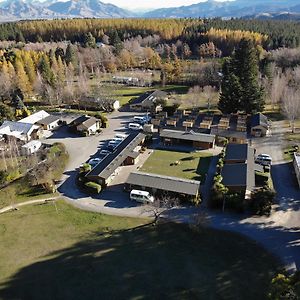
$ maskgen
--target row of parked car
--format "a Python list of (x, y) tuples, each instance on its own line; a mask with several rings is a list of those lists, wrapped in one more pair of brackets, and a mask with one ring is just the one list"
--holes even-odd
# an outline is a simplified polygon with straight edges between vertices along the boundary
[[(87, 163), (94, 167), (102, 161), (105, 157), (113, 152), (118, 146), (127, 136), (127, 135), (119, 133), (115, 135), (113, 139), (109, 140), (104, 148), (100, 150), (99, 157), (90, 159)], [(147, 114), (143, 116), (134, 116), (128, 126), (129, 129), (134, 130), (143, 130), (143, 125), (148, 124), (151, 120), (151, 118), (149, 114)]]
[(106, 147), (100, 150), (99, 157), (90, 159), (88, 162), (92, 167), (94, 167), (102, 161), (106, 156), (111, 154), (116, 148), (127, 136), (125, 134), (121, 134), (119, 133), (115, 135), (114, 138), (108, 141)]
[(134, 116), (131, 121), (128, 125), (128, 129), (135, 130), (143, 130), (143, 126), (151, 121), (151, 118), (149, 114), (147, 114), (143, 116)]

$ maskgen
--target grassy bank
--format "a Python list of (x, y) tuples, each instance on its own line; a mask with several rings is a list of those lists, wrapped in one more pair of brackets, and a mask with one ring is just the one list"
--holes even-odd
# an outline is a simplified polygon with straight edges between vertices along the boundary
[(157, 299), (265, 299), (268, 285), (271, 277), (277, 266), (277, 261), (260, 247), (247, 239), (235, 234), (207, 229), (199, 231), (191, 230), (187, 225), (163, 224), (156, 226), (149, 225), (141, 226), (147, 221), (139, 219), (120, 218), (85, 212), (73, 208), (62, 202), (58, 202), (56, 211), (53, 204), (25, 207), (20, 211), (2, 215), (0, 221), (0, 255), (2, 259), (0, 277), (0, 299)]

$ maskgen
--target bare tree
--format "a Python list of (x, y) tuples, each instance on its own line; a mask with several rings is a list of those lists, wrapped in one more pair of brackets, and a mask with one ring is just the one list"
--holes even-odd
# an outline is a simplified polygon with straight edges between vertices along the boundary
[(199, 107), (200, 103), (200, 96), (201, 90), (202, 90), (200, 86), (195, 86), (191, 88), (190, 88), (188, 92), (188, 96), (187, 103), (192, 107)]
[(216, 92), (214, 87), (210, 86), (204, 86), (203, 89), (203, 94), (205, 98), (207, 101), (207, 108), (209, 112), (211, 106), (211, 102)]
[(153, 224), (156, 225), (163, 216), (166, 211), (179, 205), (179, 199), (171, 196), (167, 194), (164, 194), (157, 198), (155, 198), (155, 201), (149, 205), (145, 205), (144, 213), (145, 212), (153, 217)]
[(295, 122), (298, 117), (299, 117), (300, 113), (300, 95), (299, 91), (292, 87), (286, 87), (283, 94), (282, 108), (290, 123), (290, 125), (292, 129), (292, 133), (296, 132), (295, 131)]
[(270, 92), (271, 103), (273, 107), (274, 108), (276, 104), (278, 104), (282, 98), (284, 90), (287, 84), (287, 80), (284, 74), (280, 73), (277, 73), (273, 79)]

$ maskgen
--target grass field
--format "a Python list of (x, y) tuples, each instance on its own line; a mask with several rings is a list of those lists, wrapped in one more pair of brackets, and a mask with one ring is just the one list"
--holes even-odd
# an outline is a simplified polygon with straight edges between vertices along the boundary
[(15, 299), (41, 299), (45, 300), (56, 299), (72, 300), (83, 299), (194, 299), (232, 299), (255, 300), (265, 299), (269, 282), (278, 265), (276, 260), (255, 243), (235, 234), (207, 229), (196, 231), (185, 225), (173, 224), (149, 225), (141, 226), (147, 221), (135, 219), (120, 218), (79, 211), (62, 202), (57, 202), (58, 214), (52, 204), (26, 207), (19, 211), (0, 216), (0, 255), (1, 259), (0, 274), (0, 299), (10, 300)]
[[(205, 181), (205, 175), (208, 170), (212, 156), (209, 152), (196, 152), (190, 153), (180, 152), (161, 150), (155, 150), (148, 159), (140, 170), (144, 172), (154, 173), (162, 175), (172, 176), (182, 178), (196, 180)], [(175, 164), (176, 160), (179, 164)]]
[(170, 93), (185, 94), (188, 90), (189, 87), (185, 86), (177, 85), (168, 85), (164, 87), (159, 86), (145, 87), (130, 87), (122, 85), (114, 85), (114, 87), (111, 92), (114, 97), (118, 100), (120, 101), (120, 105), (122, 106), (128, 103), (132, 98), (136, 98), (148, 91), (154, 91), (157, 89)]

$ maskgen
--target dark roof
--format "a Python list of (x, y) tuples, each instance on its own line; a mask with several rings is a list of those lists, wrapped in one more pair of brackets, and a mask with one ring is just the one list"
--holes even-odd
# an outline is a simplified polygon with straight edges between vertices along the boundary
[(131, 157), (135, 158), (136, 154), (134, 150), (142, 141), (145, 137), (145, 134), (138, 132), (131, 134), (117, 146), (116, 150), (105, 158), (97, 165), (86, 175), (87, 177), (92, 176), (97, 176), (101, 178), (108, 179), (114, 172), (124, 161), (127, 157)]
[(192, 130), (190, 131), (182, 131), (176, 130), (162, 129), (160, 133), (160, 137), (165, 138), (177, 139), (184, 140), (193, 141), (204, 142), (213, 143), (215, 139), (215, 135), (206, 134), (202, 133), (197, 133)]
[(212, 127), (210, 133), (215, 135), (218, 136), (228, 138), (234, 138), (243, 139), (247, 139), (247, 132), (243, 132), (231, 130), (218, 129), (217, 127)]
[(154, 188), (162, 190), (196, 196), (199, 190), (200, 186), (200, 181), (188, 180), (175, 177), (163, 176), (164, 175), (153, 174), (141, 172), (132, 172), (129, 176), (126, 182), (128, 184), (135, 185), (143, 187)]
[(81, 124), (90, 118), (89, 116), (83, 115), (81, 116), (80, 116), (72, 121), (70, 124), (71, 125), (77, 125)]
[(228, 187), (233, 186), (238, 186), (245, 187), (246, 189), (252, 191), (255, 186), (254, 160), (248, 160), (250, 161), (246, 163), (230, 164), (225, 164), (222, 169), (221, 175), (223, 178), (222, 183), (226, 186)]
[(61, 119), (60, 118), (60, 117), (55, 115), (51, 115), (37, 122), (39, 124), (44, 125), (48, 125)]
[(262, 126), (266, 128), (267, 130), (268, 126), (268, 118), (264, 115), (262, 113), (258, 113), (254, 115), (251, 118), (251, 127), (260, 126)]
[(248, 144), (228, 144), (226, 148), (225, 159), (225, 161), (230, 160), (241, 160), (246, 161), (248, 157), (249, 153), (249, 148)]
[(165, 98), (167, 95), (167, 93), (163, 91), (157, 90), (153, 92), (147, 92), (143, 94), (139, 97), (138, 98), (131, 101), (130, 104), (131, 105), (137, 104), (141, 104), (147, 100), (154, 102), (155, 101), (160, 98)]
[(147, 93), (142, 94), (141, 96), (137, 98), (132, 100), (130, 103), (130, 105), (135, 104), (140, 104), (144, 102), (144, 100), (148, 98), (150, 94), (150, 93), (147, 92)]

